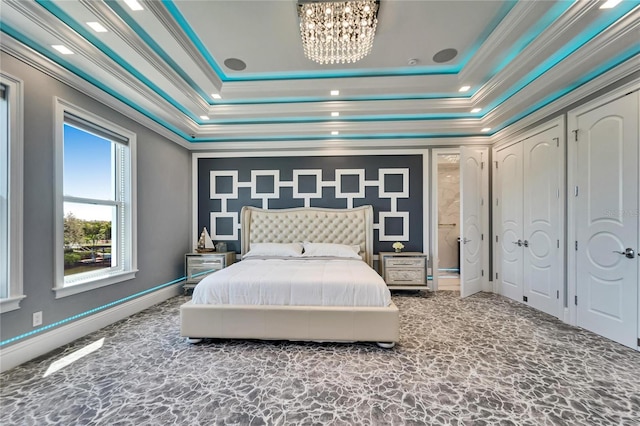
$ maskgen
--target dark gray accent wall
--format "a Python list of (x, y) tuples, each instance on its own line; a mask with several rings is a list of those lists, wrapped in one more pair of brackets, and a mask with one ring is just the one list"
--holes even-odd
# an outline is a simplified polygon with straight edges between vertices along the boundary
[(350, 155), (345, 156), (298, 156), (226, 158), (199, 158), (197, 164), (197, 212), (198, 230), (207, 227), (214, 241), (225, 241), (230, 250), (240, 251), (240, 230), (238, 229), (241, 209), (244, 205), (273, 209), (309, 206), (313, 207), (342, 208), (373, 205), (374, 211), (374, 252), (389, 251), (394, 241), (403, 241), (407, 251), (423, 251), (423, 155)]
[[(190, 251), (191, 177), (191, 156), (187, 150), (95, 100), (3, 52), (0, 57), (2, 70), (24, 81), (24, 291), (27, 297), (21, 303), (21, 309), (1, 315), (1, 339), (5, 340), (33, 330), (32, 313), (38, 311), (43, 311), (43, 327), (184, 276), (184, 253)], [(54, 219), (54, 100), (56, 96), (132, 131), (137, 134), (137, 242), (138, 272), (135, 279), (59, 299), (54, 297)]]

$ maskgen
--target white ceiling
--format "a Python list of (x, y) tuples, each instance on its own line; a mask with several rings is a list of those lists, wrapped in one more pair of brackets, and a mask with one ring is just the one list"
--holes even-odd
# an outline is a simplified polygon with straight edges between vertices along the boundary
[[(380, 0), (378, 27), (371, 54), (353, 65), (318, 65), (303, 56), (295, 0), (223, 0), (139, 1), (144, 10), (134, 12), (122, 1), (41, 1), (1, 0), (1, 49), (13, 54), (24, 44), (134, 109), (175, 137), (192, 144), (263, 141), (337, 141), (346, 147), (355, 141), (476, 137), (493, 134), (617, 66), (638, 61), (640, 16), (638, 1), (624, 1), (612, 9), (600, 9), (604, 1), (494, 1)], [(435, 63), (432, 56), (448, 47), (458, 50), (458, 56), (446, 63)], [(241, 71), (230, 70), (224, 63), (227, 58), (238, 58), (248, 65)], [(97, 34), (87, 26), (90, 21), (100, 22), (109, 32)], [(63, 55), (51, 48), (55, 43), (67, 46), (75, 54)], [(472, 87), (465, 93), (458, 92), (463, 84)], [(329, 96), (332, 89), (340, 90), (340, 96)], [(211, 98), (215, 92), (223, 99)]]

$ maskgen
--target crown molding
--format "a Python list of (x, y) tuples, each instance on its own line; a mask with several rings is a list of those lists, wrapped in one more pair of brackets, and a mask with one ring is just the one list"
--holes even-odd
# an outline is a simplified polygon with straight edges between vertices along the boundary
[[(470, 113), (471, 105), (468, 98), (449, 98), (445, 99), (417, 99), (395, 100), (365, 101), (331, 100), (304, 103), (304, 112), (305, 116), (318, 118), (323, 116), (330, 117), (330, 112), (339, 111), (342, 116), (380, 115), (389, 114), (416, 114), (416, 111), (438, 111), (438, 114), (463, 114)], [(214, 105), (209, 110), (209, 116), (216, 119), (248, 119), (266, 116), (273, 117), (290, 117), (300, 115), (301, 104), (294, 102), (287, 103), (261, 104), (234, 104)]]
[[(555, 114), (559, 114), (592, 95), (618, 82), (622, 79), (635, 74), (640, 73), (640, 61), (635, 57), (629, 59), (619, 66), (592, 80), (557, 100), (530, 114), (509, 126), (492, 135), (490, 139), (492, 144), (501, 144), (506, 139), (517, 136), (530, 127), (542, 121), (552, 118)], [(640, 86), (640, 74), (633, 81), (622, 86), (632, 90), (637, 90)]]
[(511, 62), (511, 66), (505, 68), (493, 76), (473, 96), (473, 102), (486, 105), (492, 104), (499, 95), (505, 91), (505, 87), (511, 87), (546, 58), (555, 53), (562, 38), (568, 36), (573, 37), (576, 29), (580, 30), (585, 24), (584, 20), (597, 4), (596, 2), (574, 2), (562, 16), (553, 22), (544, 32), (521, 51), (517, 57)]
[[(3, 6), (3, 18), (10, 23), (16, 13), (24, 16), (30, 24), (37, 26), (37, 31), (44, 31), (52, 37), (68, 47), (75, 52), (73, 60), (81, 59), (87, 64), (91, 64), (93, 69), (86, 69), (87, 74), (93, 72), (93, 77), (117, 85), (120, 89), (117, 94), (123, 98), (130, 99), (132, 103), (153, 117), (152, 121), (160, 121), (181, 130), (185, 128), (184, 123), (187, 117), (180, 117), (175, 112), (175, 108), (154, 92), (151, 91), (144, 85), (119, 66), (115, 66), (114, 62), (93, 45), (65, 25), (50, 26), (51, 15), (48, 11), (34, 2), (12, 1), (4, 1)], [(14, 52), (14, 56), (22, 56), (23, 60), (51, 76), (73, 87), (83, 87), (82, 91), (102, 102), (105, 94), (116, 99), (114, 95), (77, 76), (72, 72), (59, 65), (54, 61), (7, 35), (2, 37), (1, 43), (5, 45)], [(45, 71), (49, 66), (53, 72)], [(95, 88), (90, 91), (89, 87)], [(109, 87), (109, 83), (104, 84)]]
[(457, 119), (452, 126), (452, 120), (406, 120), (357, 122), (341, 121), (332, 121), (307, 123), (303, 122), (285, 123), (237, 124), (232, 125), (220, 124), (201, 125), (197, 138), (202, 138), (229, 139), (229, 140), (258, 137), (296, 137), (303, 135), (314, 137), (324, 137), (330, 135), (331, 131), (337, 130), (344, 134), (381, 135), (399, 133), (404, 135), (417, 134), (458, 135), (462, 133), (479, 133), (483, 122), (479, 119)]
[[(490, 112), (484, 117), (486, 124), (503, 123), (513, 117), (513, 111), (522, 111), (531, 106), (531, 98), (543, 99), (539, 93), (551, 93), (579, 80), (582, 76), (576, 74), (577, 70), (584, 69), (591, 69), (611, 59), (611, 55), (617, 54), (637, 44), (637, 35), (640, 30), (640, 10), (632, 10), (596, 38), (584, 46), (554, 68), (554, 72), (544, 74)], [(635, 72), (640, 70), (640, 62), (635, 55), (621, 64), (566, 94), (557, 100), (529, 115), (538, 116), (540, 111), (549, 111), (549, 107), (555, 105), (554, 109), (561, 109), (596, 91), (604, 88)], [(562, 76), (564, 80), (556, 76)]]
[(0, 40), (0, 50), (12, 56), (43, 73), (73, 88), (137, 122), (171, 141), (176, 143), (185, 148), (189, 148), (190, 144), (175, 133), (109, 94), (38, 53), (11, 37), (4, 35)]
[(142, 38), (125, 23), (118, 14), (113, 11), (106, 3), (86, 0), (81, 0), (80, 3), (95, 16), (114, 34), (143, 60), (151, 66), (157, 74), (163, 76), (177, 92), (186, 97), (192, 105), (193, 110), (200, 110), (202, 115), (206, 112), (210, 105), (190, 86), (185, 81), (179, 74), (165, 63), (164, 60), (157, 55)]
[(451, 138), (407, 139), (377, 139), (349, 140), (335, 139), (320, 141), (308, 141), (304, 140), (288, 141), (224, 142), (193, 143), (191, 149), (194, 153), (199, 152), (243, 152), (248, 153), (263, 152), (276, 153), (280, 151), (298, 151), (302, 154), (307, 154), (310, 149), (339, 151), (356, 149), (360, 150), (381, 149), (387, 151), (394, 151), (404, 149), (443, 147), (457, 147), (461, 145), (473, 145), (486, 146), (490, 145), (489, 137), (453, 137)]
[(146, 0), (142, 0), (145, 6), (167, 30), (173, 38), (219, 92), (222, 92), (223, 85), (223, 81), (217, 73), (216, 73), (187, 36), (163, 4), (163, 2), (154, 0), (150, 1)]
[(540, 15), (552, 7), (553, 2), (549, 1), (542, 2), (530, 1), (517, 2), (511, 10), (489, 36), (469, 61), (464, 67), (459, 74), (459, 80), (462, 82), (472, 82), (475, 84), (480, 84), (489, 79), (488, 73), (495, 66), (496, 58), (500, 58), (502, 53), (509, 50), (510, 41), (518, 38), (537, 22)]

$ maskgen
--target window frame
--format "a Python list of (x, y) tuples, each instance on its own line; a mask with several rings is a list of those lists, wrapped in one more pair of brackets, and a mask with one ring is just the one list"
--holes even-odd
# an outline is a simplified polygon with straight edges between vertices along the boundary
[(24, 111), (24, 86), (23, 81), (4, 72), (0, 72), (0, 84), (6, 87), (6, 92), (8, 119), (8, 129), (7, 177), (8, 181), (7, 212), (8, 225), (7, 246), (7, 297), (0, 299), (0, 314), (19, 309), (21, 300), (27, 296), (23, 294), (23, 183)]
[[(136, 137), (135, 133), (86, 110), (80, 108), (62, 99), (56, 97), (55, 120), (55, 173), (54, 184), (55, 204), (54, 273), (55, 279), (53, 288), (56, 299), (107, 286), (135, 278), (137, 270), (137, 263), (136, 164)], [(114, 271), (110, 268), (81, 276), (85, 278), (72, 283), (66, 283), (64, 273), (64, 202), (74, 202), (89, 203), (92, 199), (64, 196), (64, 128), (66, 114), (71, 115), (121, 137), (128, 140), (127, 151), (124, 156), (123, 176), (126, 188), (123, 202), (124, 208), (123, 223), (116, 219), (117, 226), (123, 229), (112, 229), (112, 235), (117, 232), (122, 235), (122, 243), (126, 244), (126, 256), (122, 269)], [(109, 138), (112, 142), (117, 140)]]

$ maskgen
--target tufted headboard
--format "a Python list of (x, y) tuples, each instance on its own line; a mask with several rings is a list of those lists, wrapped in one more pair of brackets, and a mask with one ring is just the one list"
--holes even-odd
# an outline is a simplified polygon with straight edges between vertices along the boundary
[(271, 242), (278, 243), (305, 242), (328, 243), (337, 243), (351, 245), (360, 245), (362, 258), (373, 267), (373, 209), (371, 205), (348, 209), (306, 208), (297, 208), (273, 210), (267, 210), (248, 206), (242, 207), (241, 218), (241, 254), (245, 255), (249, 251), (251, 243)]

